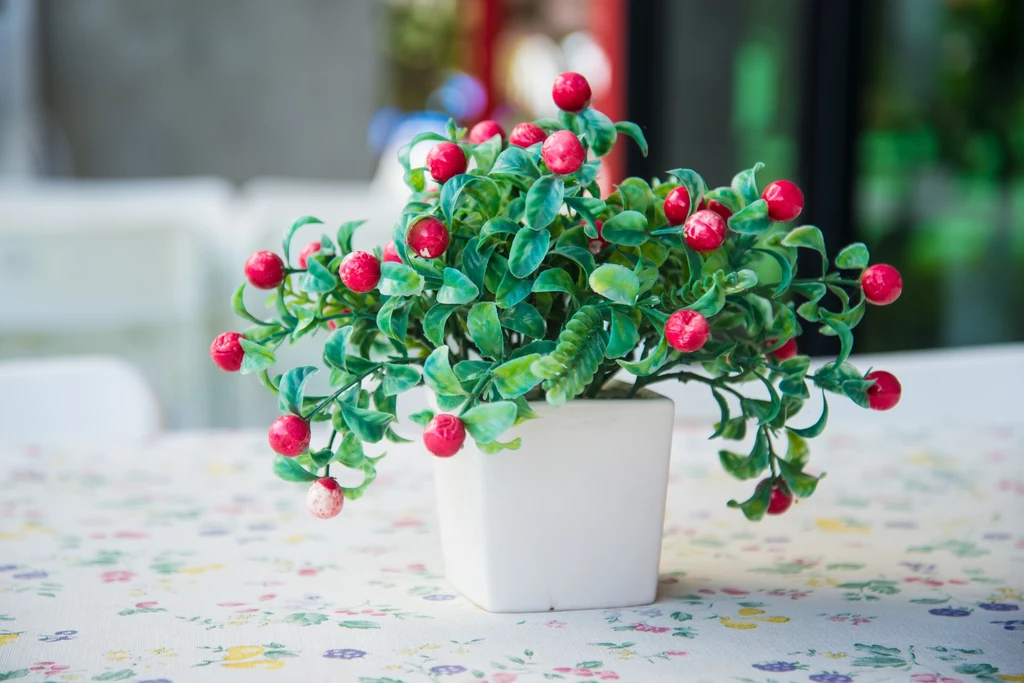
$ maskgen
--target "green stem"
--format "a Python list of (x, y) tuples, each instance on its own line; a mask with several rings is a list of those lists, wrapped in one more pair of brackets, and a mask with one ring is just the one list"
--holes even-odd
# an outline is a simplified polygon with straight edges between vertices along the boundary
[(459, 417), (463, 416), (471, 408), (490, 382), (491, 378), (489, 374), (482, 377), (474, 388), (470, 397), (459, 412)]
[(764, 434), (768, 442), (769, 448), (769, 452), (770, 466), (773, 479), (777, 479), (779, 475), (777, 461), (777, 456), (774, 450), (771, 438), (770, 431), (766, 426), (764, 426), (760, 429), (764, 430)]

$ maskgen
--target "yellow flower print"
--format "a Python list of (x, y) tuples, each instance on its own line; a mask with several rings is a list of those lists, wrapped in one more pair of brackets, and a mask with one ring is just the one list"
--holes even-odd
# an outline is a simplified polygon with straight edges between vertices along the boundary
[(119, 650), (117, 651), (113, 651), (106, 653), (105, 657), (109, 660), (117, 662), (129, 660), (130, 656), (128, 652), (123, 650)]
[(1020, 674), (1010, 675), (1001, 674), (997, 674), (997, 678), (1006, 681), (1010, 681), (1020, 683), (1024, 683), (1024, 673)]
[(400, 665), (390, 665), (383, 667), (384, 670), (389, 671), (394, 671), (399, 670), (403, 667)]
[(276, 670), (284, 667), (285, 662), (281, 660), (259, 659), (255, 660), (222, 663), (221, 667), (240, 669), (254, 669), (261, 668), (267, 670)]
[(461, 655), (459, 654), (466, 654), (470, 651), (463, 647), (459, 647), (459, 648), (453, 650), (452, 649), (451, 654)]
[(158, 649), (151, 650), (151, 654), (157, 655), (174, 657), (176, 654), (173, 650), (166, 648), (156, 648)]
[(425, 650), (436, 650), (441, 649), (442, 646), (437, 644), (426, 644), (428, 645), (424, 645), (420, 646), (420, 649)]
[(817, 527), (821, 530), (830, 533), (857, 533), (866, 534), (870, 532), (870, 527), (848, 519), (834, 518), (820, 518), (816, 520)]
[(747, 630), (757, 628), (758, 624), (753, 622), (771, 623), (776, 624), (789, 622), (790, 618), (782, 616), (763, 616), (765, 611), (752, 607), (743, 607), (738, 612), (739, 618), (723, 617), (719, 618), (721, 623), (728, 628)]
[(839, 585), (840, 581), (832, 578), (810, 578), (805, 583), (805, 585), (814, 587), (831, 586), (835, 586)]
[(402, 655), (412, 655), (416, 654), (416, 651), (412, 649), (402, 649), (404, 650), (400, 650), (396, 651), (397, 654)]
[(4, 634), (0, 634), (0, 646), (8, 645), (14, 642), (19, 638), (20, 634), (18, 633), (8, 633)]
[(832, 659), (842, 659), (847, 656), (845, 652), (824, 652), (824, 657)]
[(258, 656), (264, 652), (264, 648), (260, 646), (233, 646), (228, 649), (223, 661), (237, 661), (252, 658)]
[(225, 567), (221, 564), (212, 564), (203, 566), (190, 568), (180, 568), (177, 572), (188, 574), (201, 574), (208, 571), (219, 570)]
[(994, 598), (995, 601), (1004, 600), (1020, 601), (1024, 603), (1024, 594), (1020, 591), (1010, 588), (1004, 588), (1006, 587), (995, 590), (998, 597)]

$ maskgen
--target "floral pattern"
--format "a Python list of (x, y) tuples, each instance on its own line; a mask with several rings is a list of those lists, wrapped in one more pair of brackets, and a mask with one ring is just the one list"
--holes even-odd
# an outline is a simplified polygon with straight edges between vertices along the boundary
[(77, 450), (28, 448), (0, 452), (0, 679), (30, 682), (121, 681), (160, 683), (231, 680), (240, 669), (247, 680), (334, 680), (364, 683), (468, 683), (717, 681), (846, 683), (898, 680), (925, 683), (1024, 681), (1024, 488), (1006, 483), (1024, 481), (1024, 429), (1008, 425), (983, 429), (962, 426), (930, 431), (860, 428), (822, 437), (813, 460), (830, 469), (814, 500), (755, 525), (729, 513), (720, 500), (741, 494), (743, 485), (720, 472), (703, 428), (680, 428), (676, 435), (658, 600), (653, 606), (584, 612), (507, 615), (485, 613), (454, 592), (444, 580), (435, 529), (429, 459), (415, 445), (395, 446), (389, 456), (403, 465), (382, 472), (374, 491), (329, 523), (310, 518), (292, 489), (265, 469), (265, 439), (251, 434), (172, 434), (138, 447)]

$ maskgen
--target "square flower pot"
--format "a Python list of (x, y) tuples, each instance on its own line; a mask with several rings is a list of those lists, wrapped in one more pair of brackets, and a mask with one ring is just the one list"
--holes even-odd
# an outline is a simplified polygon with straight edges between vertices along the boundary
[(452, 458), (435, 458), (434, 471), (442, 547), (448, 581), (466, 597), (491, 612), (533, 612), (634, 606), (652, 603), (656, 597), (674, 415), (673, 401), (645, 390), (637, 397), (575, 400), (557, 409), (540, 402), (530, 404), (541, 417), (513, 428), (502, 440), (522, 436), (522, 448), (490, 455), (480, 452), (469, 438), (464, 449)]

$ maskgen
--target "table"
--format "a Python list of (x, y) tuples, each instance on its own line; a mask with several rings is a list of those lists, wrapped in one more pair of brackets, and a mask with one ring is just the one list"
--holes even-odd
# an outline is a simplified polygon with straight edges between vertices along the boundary
[(415, 445), (392, 448), (370, 493), (327, 523), (312, 518), (304, 509), (304, 486), (274, 480), (263, 435), (251, 433), (180, 433), (137, 446), (68, 449), (10, 448), (0, 455), (0, 681), (358, 681), (362, 683), (589, 681), (816, 681), (1024, 681), (1024, 425), (877, 428), (864, 424), (835, 424), (816, 442), (811, 461), (829, 472), (816, 495), (782, 516), (751, 525), (724, 503), (749, 492), (752, 483), (733, 481), (720, 471), (707, 425), (681, 424), (676, 434), (658, 602), (635, 609), (518, 615), (489, 615), (454, 593), (443, 579), (434, 519), (429, 457)]

